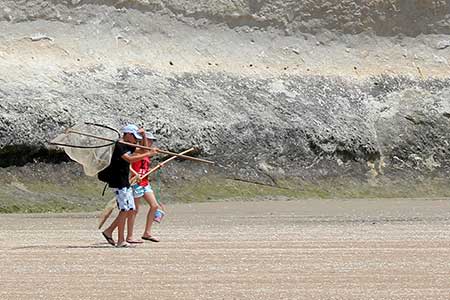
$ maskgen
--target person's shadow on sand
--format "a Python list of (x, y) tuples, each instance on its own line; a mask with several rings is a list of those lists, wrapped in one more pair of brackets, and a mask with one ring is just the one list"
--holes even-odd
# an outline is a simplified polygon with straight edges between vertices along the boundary
[(10, 250), (16, 250), (37, 249), (44, 249), (42, 250), (51, 249), (99, 249), (103, 248), (107, 249), (114, 248), (110, 244), (106, 243), (94, 243), (96, 244), (88, 245), (37, 245), (23, 246), (10, 248)]

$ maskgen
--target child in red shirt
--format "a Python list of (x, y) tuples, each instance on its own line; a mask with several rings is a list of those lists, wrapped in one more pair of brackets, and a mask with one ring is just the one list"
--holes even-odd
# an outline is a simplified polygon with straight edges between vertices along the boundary
[[(133, 230), (135, 219), (140, 207), (139, 201), (142, 197), (148, 203), (150, 207), (147, 215), (145, 229), (141, 239), (155, 242), (159, 242), (158, 238), (152, 236), (151, 230), (156, 211), (158, 210), (158, 204), (157, 202), (151, 186), (150, 187), (148, 176), (144, 178), (143, 177), (150, 169), (151, 161), (150, 157), (146, 157), (143, 159), (133, 163), (131, 165), (132, 170), (135, 175), (140, 177), (140, 181), (133, 185), (132, 186), (136, 209), (133, 211), (132, 216), (129, 217), (127, 221), (127, 243), (142, 243), (142, 240), (138, 240), (133, 237)], [(156, 138), (151, 132), (145, 132), (146, 141), (144, 141), (144, 146), (151, 147)], [(152, 156), (158, 153), (154, 150), (151, 156)]]

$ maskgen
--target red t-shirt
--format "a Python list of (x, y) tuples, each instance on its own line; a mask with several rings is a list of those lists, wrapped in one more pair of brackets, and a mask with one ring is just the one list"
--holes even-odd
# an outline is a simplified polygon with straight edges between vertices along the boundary
[[(149, 157), (147, 157), (143, 159), (143, 160), (132, 163), (132, 168), (141, 176), (145, 175), (150, 169), (151, 161)], [(139, 184), (139, 185), (144, 187), (148, 185), (149, 183), (148, 176), (142, 180)]]

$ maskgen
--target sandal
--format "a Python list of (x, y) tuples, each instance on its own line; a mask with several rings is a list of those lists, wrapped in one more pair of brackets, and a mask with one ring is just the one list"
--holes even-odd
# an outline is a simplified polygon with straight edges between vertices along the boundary
[(128, 248), (133, 247), (132, 245), (125, 241), (121, 243), (116, 246), (118, 248)]
[(127, 243), (132, 244), (141, 244), (145, 242), (142, 240), (126, 240)]
[(141, 238), (144, 240), (155, 242), (159, 242), (161, 241), (157, 238), (153, 236), (147, 236), (149, 237), (142, 236)]
[(116, 244), (113, 238), (106, 235), (105, 232), (102, 232), (103, 237), (104, 237), (109, 244), (113, 246), (116, 246)]

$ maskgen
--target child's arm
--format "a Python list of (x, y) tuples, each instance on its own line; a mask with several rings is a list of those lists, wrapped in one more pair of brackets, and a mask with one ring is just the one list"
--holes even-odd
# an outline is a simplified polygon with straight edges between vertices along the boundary
[(131, 154), (126, 153), (121, 156), (122, 158), (123, 159), (130, 163), (131, 163), (142, 160), (143, 159), (150, 156), (157, 154), (157, 150), (149, 150), (151, 151), (146, 151), (142, 153), (136, 153), (129, 155)]
[(148, 142), (145, 132), (144, 128), (140, 128), (138, 131), (138, 132), (142, 137), (143, 146), (148, 147)]

